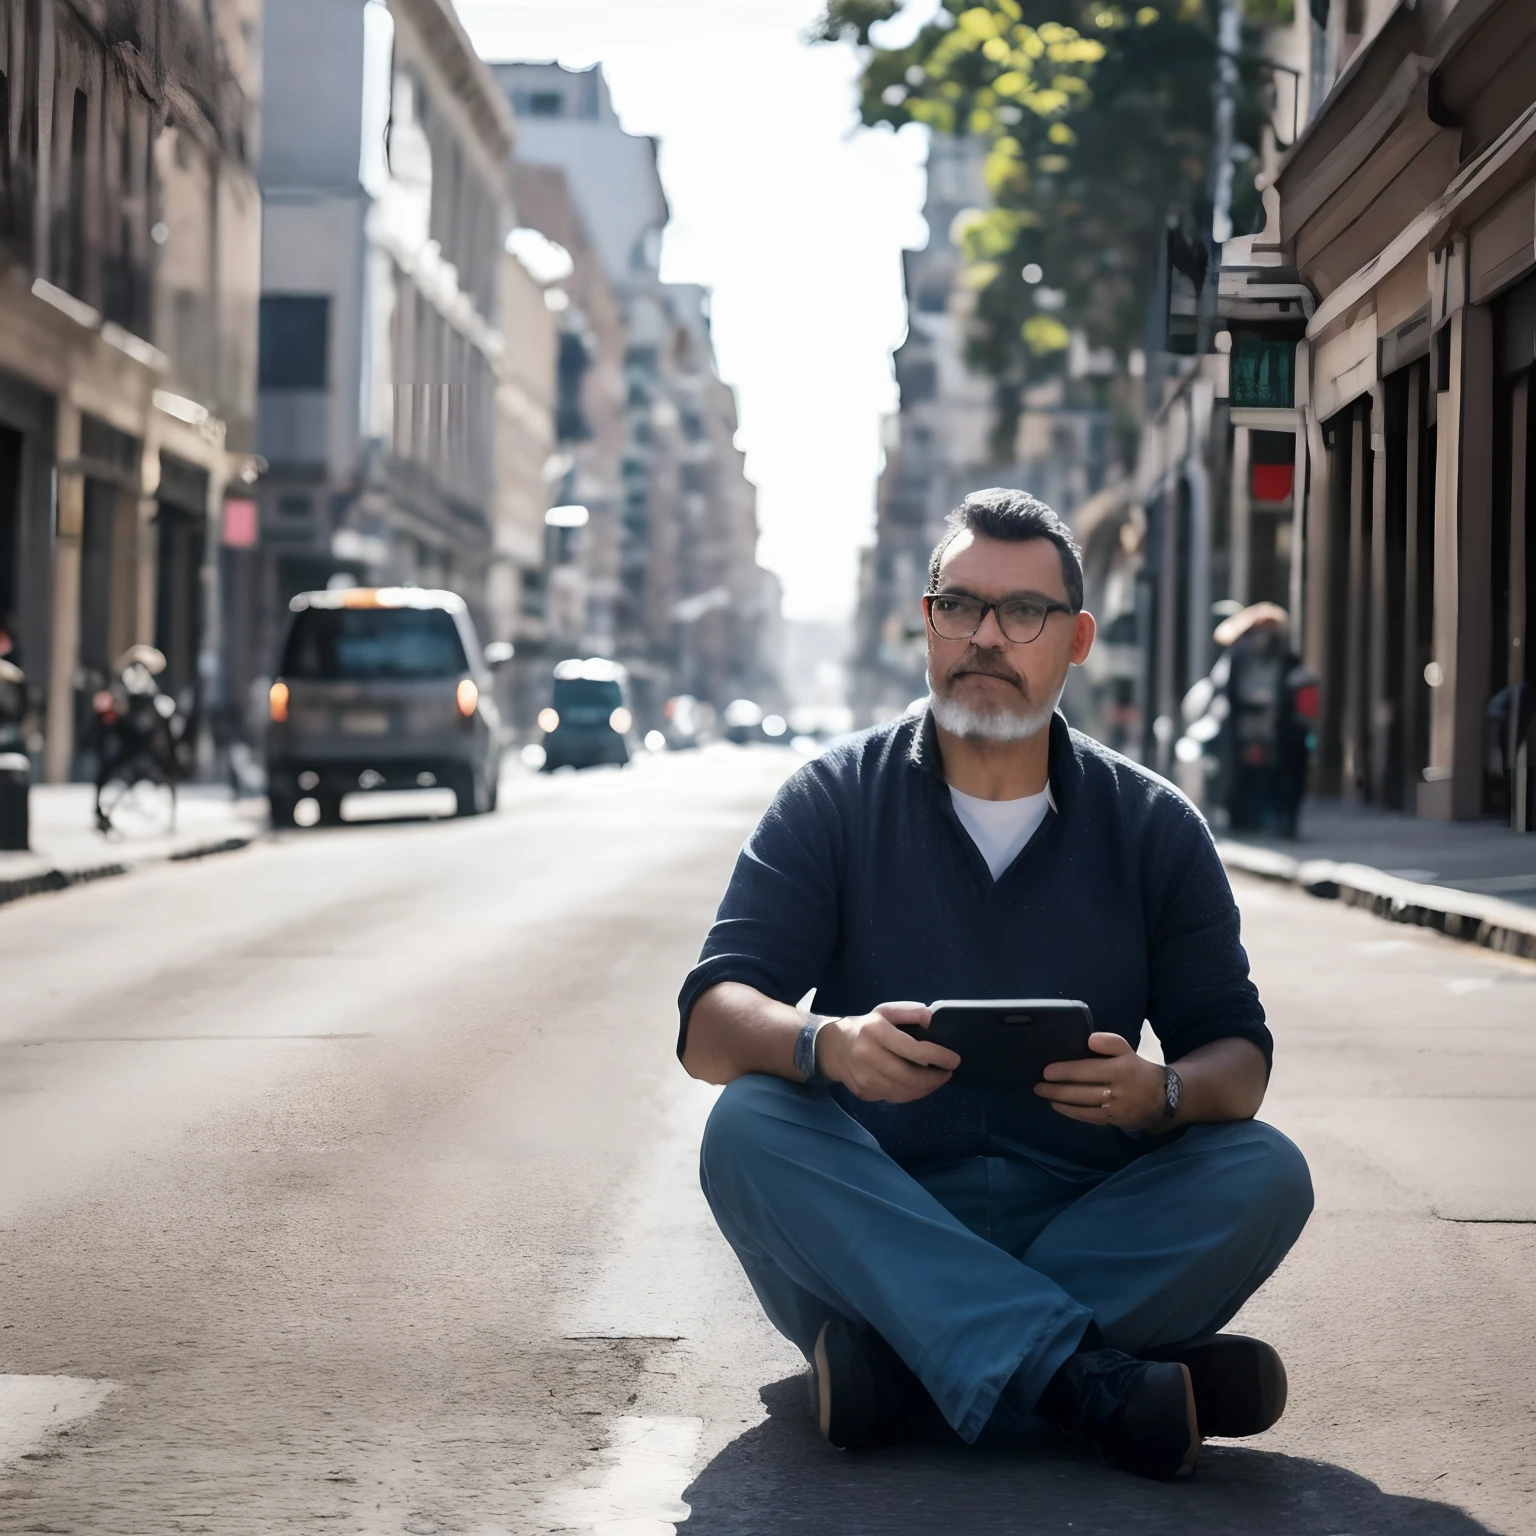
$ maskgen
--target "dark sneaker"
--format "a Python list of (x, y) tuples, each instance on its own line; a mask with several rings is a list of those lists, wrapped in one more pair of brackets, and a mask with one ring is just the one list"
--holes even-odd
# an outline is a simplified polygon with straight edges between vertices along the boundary
[(812, 1357), (815, 1407), (821, 1432), (832, 1445), (843, 1450), (912, 1442), (945, 1432), (944, 1420), (921, 1383), (882, 1337), (839, 1316), (825, 1322), (817, 1338)]
[(1281, 1418), (1287, 1402), (1287, 1379), (1283, 1362), (1274, 1348), (1260, 1339), (1234, 1334), (1218, 1334), (1204, 1340), (1142, 1353), (1142, 1359), (1183, 1364), (1190, 1371), (1201, 1433), (1213, 1437), (1245, 1437), (1263, 1433)]
[(1193, 1471), (1201, 1440), (1190, 1373), (1183, 1364), (1142, 1361), (1114, 1349), (1074, 1353), (1053, 1377), (1036, 1410), (1064, 1431), (1094, 1444), (1105, 1462), (1145, 1477), (1168, 1479)]

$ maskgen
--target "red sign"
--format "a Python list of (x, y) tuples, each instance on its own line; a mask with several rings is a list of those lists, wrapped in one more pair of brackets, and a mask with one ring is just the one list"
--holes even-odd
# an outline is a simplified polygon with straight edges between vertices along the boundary
[(231, 499), (225, 500), (223, 508), (223, 544), (229, 547), (248, 548), (257, 545), (259, 530), (259, 515), (257, 502), (249, 498)]
[(1294, 463), (1253, 463), (1252, 468), (1251, 486), (1253, 499), (1260, 502), (1275, 503), (1284, 502), (1291, 497), (1294, 474)]

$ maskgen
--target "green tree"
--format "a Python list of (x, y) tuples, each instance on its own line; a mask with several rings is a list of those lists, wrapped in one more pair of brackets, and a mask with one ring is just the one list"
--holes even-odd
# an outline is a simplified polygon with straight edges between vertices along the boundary
[[(963, 278), (977, 295), (969, 362), (998, 379), (1002, 434), (1010, 433), (1021, 384), (1058, 366), (1074, 328), (1123, 357), (1142, 340), (1166, 228), (1175, 221), (1196, 249), (1209, 228), (1214, 86), (1218, 67), (1216, 0), (1151, 0), (1135, 6), (1108, 0), (949, 0), (906, 47), (881, 47), (871, 30), (900, 11), (901, 0), (830, 0), (813, 34), (822, 41), (850, 40), (864, 52), (860, 107), (865, 124), (920, 122), (935, 132), (973, 135), (985, 141), (989, 206), (968, 211), (951, 233), (967, 260)], [(1240, 66), (1233, 221), (1239, 232), (1257, 227), (1258, 198), (1253, 186), (1262, 96), (1258, 71), (1246, 61)], [(1290, 0), (1246, 0), (1251, 18), (1270, 22)], [(1041, 267), (1044, 282), (1026, 282), (1024, 270)]]

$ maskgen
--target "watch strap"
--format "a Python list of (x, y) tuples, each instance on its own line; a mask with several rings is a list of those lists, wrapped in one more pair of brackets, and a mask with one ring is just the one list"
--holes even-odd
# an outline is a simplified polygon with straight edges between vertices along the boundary
[(826, 1083), (830, 1081), (820, 1069), (816, 1055), (816, 1039), (822, 1027), (830, 1021), (828, 1017), (810, 1014), (799, 1030), (794, 1048), (794, 1065), (806, 1083)]
[(1172, 1066), (1165, 1066), (1165, 1102), (1162, 1118), (1170, 1121), (1177, 1114), (1182, 1096), (1182, 1079)]

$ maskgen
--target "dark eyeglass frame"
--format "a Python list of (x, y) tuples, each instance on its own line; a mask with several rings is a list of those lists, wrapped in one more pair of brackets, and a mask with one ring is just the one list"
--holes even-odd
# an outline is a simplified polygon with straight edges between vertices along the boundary
[[(1000, 632), (1012, 643), (1027, 644), (1038, 640), (1052, 614), (1058, 612), (1073, 615), (1075, 611), (1070, 604), (1048, 599), (1027, 598), (1020, 596), (1009, 597), (998, 601), (985, 601), (965, 592), (932, 592), (923, 595), (923, 606), (927, 623), (937, 637), (948, 640), (970, 639), (974, 637), (990, 613), (995, 614)], [(969, 603), (980, 603), (980, 609), (974, 626), (964, 634), (944, 634), (934, 621), (932, 604), (939, 598), (959, 599)], [(1003, 610), (1011, 603), (1025, 602), (1042, 611), (1040, 621), (1034, 633), (1025, 638), (1011, 633), (1004, 621)]]

